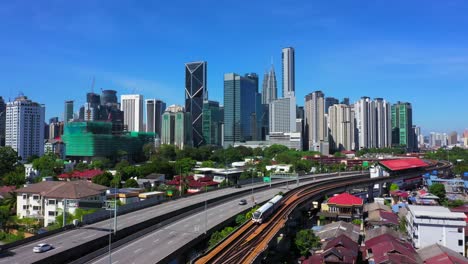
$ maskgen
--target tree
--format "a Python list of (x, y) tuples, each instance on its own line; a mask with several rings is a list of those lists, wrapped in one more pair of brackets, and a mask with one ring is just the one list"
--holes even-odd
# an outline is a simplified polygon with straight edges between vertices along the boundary
[(137, 188), (139, 187), (138, 183), (135, 179), (131, 178), (130, 178), (126, 180), (124, 186), (124, 187), (129, 188)]
[(300, 230), (297, 234), (296, 233), (295, 244), (301, 255), (302, 256), (307, 256), (310, 250), (314, 248), (317, 248), (321, 246), (320, 239), (319, 237), (315, 236), (315, 235), (312, 230), (308, 229), (303, 229), (305, 230)]
[(184, 159), (177, 160), (175, 163), (176, 172), (179, 173), (187, 173), (191, 171), (195, 166), (196, 165), (196, 161), (190, 158), (182, 158)]
[(88, 169), (88, 165), (84, 163), (80, 162), (81, 163), (76, 164), (75, 169), (79, 171), (84, 171)]
[(439, 202), (442, 203), (445, 201), (446, 197), (445, 185), (441, 183), (434, 183), (436, 184), (432, 184), (429, 188), (429, 192), (439, 197)]
[(175, 146), (171, 145), (170, 145), (165, 144), (161, 145), (158, 151), (159, 157), (163, 159), (171, 161), (176, 159), (176, 155)]
[(25, 176), (24, 166), (22, 165), (16, 165), (13, 171), (11, 171), (3, 175), (2, 181), (1, 181), (3, 185), (10, 186), (14, 186), (19, 187), (25, 184), (26, 183)]
[(213, 167), (215, 167), (215, 163), (214, 162), (210, 160), (205, 160), (207, 161), (203, 161), (201, 165), (201, 167), (215, 168)]
[(237, 215), (235, 221), (237, 225), (242, 225), (246, 220), (246, 219), (245, 215), (241, 214), (239, 215)]
[(392, 191), (399, 190), (399, 186), (397, 184), (393, 183), (390, 185), (390, 191)]
[(154, 145), (153, 143), (146, 143), (145, 145), (144, 143), (142, 150), (146, 159), (146, 160), (150, 160), (152, 155), (157, 153)]
[(92, 178), (92, 181), (93, 183), (105, 186), (110, 187), (111, 179), (112, 181), (113, 175), (109, 172), (103, 172), (105, 173), (96, 176)]
[(400, 220), (399, 222), (399, 226), (398, 228), (401, 233), (405, 234), (407, 231), (406, 225), (407, 223), (406, 217), (400, 217), (399, 220)]
[(301, 171), (303, 171), (307, 173), (311, 171), (312, 166), (312, 162), (308, 160), (299, 160), (294, 163), (294, 169), (296, 172)]
[(5, 230), (5, 224), (10, 216), (10, 208), (9, 210), (8, 206), (0, 206), (0, 228), (3, 230)]
[(261, 157), (264, 156), (263, 149), (259, 147), (258, 147), (254, 149), (253, 150), (253, 155), (257, 157)]
[(90, 166), (90, 167), (94, 169), (98, 169), (102, 170), (111, 168), (111, 161), (109, 159), (105, 158), (103, 159), (97, 159), (93, 160)]
[(110, 187), (115, 188), (121, 188), (121, 179), (120, 175), (115, 175), (112, 179), (110, 183)]
[(289, 149), (285, 146), (277, 144), (274, 144), (264, 150), (264, 153), (265, 157), (272, 159), (273, 158), (279, 153), (288, 151)]
[(12, 171), (19, 160), (20, 160), (16, 151), (12, 148), (8, 146), (4, 147), (0, 147), (0, 176), (2, 176), (6, 173)]
[(48, 153), (33, 161), (33, 168), (38, 170), (40, 173), (42, 177), (49, 176), (55, 176), (62, 172), (63, 168), (63, 162), (59, 160), (57, 156), (52, 153)]

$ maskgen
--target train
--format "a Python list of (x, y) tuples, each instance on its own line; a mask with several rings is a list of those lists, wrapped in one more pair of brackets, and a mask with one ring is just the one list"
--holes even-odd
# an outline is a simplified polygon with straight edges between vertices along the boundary
[(261, 224), (263, 222), (279, 207), (280, 203), (280, 202), (283, 197), (282, 195), (277, 195), (274, 197), (255, 211), (252, 216), (252, 221), (255, 223)]

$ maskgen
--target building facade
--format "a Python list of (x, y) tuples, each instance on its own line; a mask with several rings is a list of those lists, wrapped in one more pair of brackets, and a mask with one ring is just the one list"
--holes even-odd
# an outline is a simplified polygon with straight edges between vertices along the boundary
[(325, 100), (325, 114), (328, 114), (329, 112), (329, 107), (335, 105), (335, 104), (339, 104), (339, 100), (333, 97), (326, 97)]
[(6, 108), (6, 141), (5, 145), (13, 148), (23, 160), (24, 160), (33, 155), (42, 156), (44, 152), (44, 129), (45, 107), (44, 105), (31, 101), (25, 96), (19, 96), (12, 102), (8, 102)]
[(67, 123), (74, 118), (74, 101), (72, 100), (67, 100), (66, 102), (65, 100), (64, 117), (64, 122)]
[(412, 112), (412, 107), (410, 103), (404, 102), (397, 102), (396, 104), (392, 105), (391, 110), (392, 136), (392, 145), (397, 146), (401, 146), (405, 147), (409, 151), (414, 151), (414, 137), (413, 133)]
[(270, 71), (265, 73), (263, 81), (262, 90), (262, 104), (268, 104), (277, 99), (277, 82), (275, 73), (273, 65), (271, 65)]
[(203, 145), (203, 119), (202, 115), (203, 111), (203, 101), (208, 100), (207, 77), (207, 61), (198, 61), (198, 62), (185, 63), (185, 111), (191, 114), (192, 120), (192, 133), (193, 145), (196, 147)]
[(282, 98), (272, 101), (269, 105), (269, 126), (270, 134), (273, 132), (283, 132), (287, 133), (294, 132), (302, 132), (300, 131), (296, 131), (296, 101), (294, 95), (288, 97)]
[(222, 112), (220, 111), (219, 102), (213, 101), (205, 101), (203, 105), (203, 133), (205, 144), (212, 145), (221, 146), (221, 140), (222, 132), (221, 134), (222, 118)]
[(286, 97), (292, 93), (293, 95), (295, 92), (295, 52), (294, 48), (290, 47), (287, 47), (282, 49), (282, 63), (283, 93), (283, 97)]
[(414, 247), (419, 249), (437, 243), (457, 252), (466, 257), (465, 248), (465, 230), (466, 224), (465, 219), (466, 217), (464, 213), (452, 212), (447, 208), (440, 206), (432, 206), (408, 205), (408, 211), (406, 218), (407, 231)]
[(143, 132), (143, 96), (136, 94), (132, 94), (128, 95), (121, 95), (121, 109), (124, 115), (124, 125), (127, 126), (127, 131)]
[(350, 150), (354, 150), (354, 113), (351, 109), (351, 107), (343, 104), (335, 104), (329, 108), (329, 113), (330, 135), (329, 134), (330, 149), (335, 151)]
[(244, 77), (234, 73), (228, 73), (224, 75), (224, 146), (234, 145), (237, 142), (243, 142), (257, 139), (261, 134), (261, 111), (262, 107), (261, 102), (261, 96), (258, 92), (258, 81), (248, 77)]
[(146, 132), (152, 132), (156, 134), (159, 139), (161, 136), (162, 116), (166, 108), (166, 103), (161, 100), (157, 99), (147, 99), (146, 101), (145, 99), (146, 109)]
[(0, 95), (0, 146), (5, 146), (5, 142), (6, 116), (6, 105), (4, 100)]
[(311, 151), (322, 151), (320, 148), (321, 142), (327, 141), (327, 129), (324, 110), (324, 105), (325, 101), (323, 92), (319, 91), (316, 91), (305, 96), (305, 102), (304, 110), (305, 116), (305, 129), (304, 133), (307, 138), (308, 142), (308, 149)]
[(162, 118), (161, 144), (167, 144), (174, 145), (181, 149), (187, 146), (193, 146), (192, 135), (192, 126), (191, 113), (185, 112), (183, 106), (174, 105), (170, 105), (166, 110)]

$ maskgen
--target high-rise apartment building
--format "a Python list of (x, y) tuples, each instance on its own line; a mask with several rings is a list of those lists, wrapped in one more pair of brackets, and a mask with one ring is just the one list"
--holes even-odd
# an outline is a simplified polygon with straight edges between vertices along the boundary
[(456, 131), (453, 131), (449, 134), (448, 139), (448, 145), (456, 145), (458, 142), (458, 135)]
[(330, 107), (328, 115), (329, 116), (330, 132), (329, 140), (330, 144), (329, 145), (330, 149), (335, 151), (350, 150), (354, 150), (354, 111), (352, 111), (352, 107), (342, 104), (335, 104)]
[(191, 113), (185, 112), (182, 106), (172, 105), (167, 108), (162, 117), (161, 144), (167, 144), (174, 145), (181, 149), (182, 149), (188, 146), (193, 146), (192, 137), (192, 126)]
[(375, 115), (375, 111), (373, 111), (372, 102), (369, 97), (361, 97), (361, 99), (355, 103), (355, 111), (356, 117), (355, 115), (356, 120), (358, 135), (358, 149), (372, 148), (376, 137)]
[(67, 100), (66, 102), (65, 100), (64, 115), (64, 122), (67, 123), (75, 117), (73, 117), (74, 111), (74, 101), (72, 100)]
[(295, 95), (289, 96), (272, 101), (269, 105), (269, 121), (270, 119), (269, 126), (270, 132), (283, 132), (287, 133), (294, 132), (302, 132), (300, 131), (296, 131), (296, 104)]
[(222, 141), (221, 139), (222, 115), (221, 117), (222, 112), (220, 110), (219, 102), (213, 101), (205, 101), (203, 105), (203, 133), (205, 144), (212, 145), (220, 146)]
[(6, 105), (4, 100), (0, 95), (0, 146), (5, 146), (5, 135), (6, 117)]
[(275, 73), (273, 65), (271, 65), (270, 71), (266, 73), (265, 73), (263, 81), (262, 90), (262, 104), (268, 104), (273, 101), (277, 99), (277, 82)]
[(185, 112), (191, 113), (192, 119), (192, 123), (193, 143), (195, 147), (200, 146), (204, 144), (203, 139), (203, 120), (202, 116), (203, 110), (203, 101), (208, 100), (207, 77), (207, 61), (198, 61), (198, 62), (185, 63)]
[(391, 105), (385, 100), (381, 98), (375, 98), (372, 105), (372, 111), (375, 111), (375, 140), (371, 141), (371, 146), (377, 148), (382, 148), (391, 147)]
[(225, 146), (234, 145), (235, 142), (243, 142), (251, 140), (256, 140), (261, 134), (261, 117), (261, 96), (258, 92), (258, 83), (253, 79), (248, 77), (244, 77), (234, 73), (228, 73), (224, 75), (224, 142)]
[(130, 94), (128, 95), (121, 95), (121, 109), (124, 115), (124, 125), (127, 126), (128, 131), (143, 132), (143, 96), (136, 94)]
[(406, 102), (397, 102), (396, 104), (392, 105), (391, 110), (392, 134), (392, 145), (397, 146), (404, 146), (409, 151), (414, 151), (414, 140), (412, 118), (412, 107), (410, 103)]
[(327, 130), (324, 109), (324, 105), (325, 101), (323, 92), (319, 91), (316, 91), (305, 96), (305, 104), (304, 108), (305, 116), (305, 135), (308, 141), (308, 149), (312, 151), (322, 151), (320, 143), (329, 140), (326, 138)]
[(336, 105), (334, 104), (339, 104), (339, 100), (333, 97), (326, 97), (325, 100), (325, 114), (328, 114), (329, 108), (331, 106)]
[(6, 146), (10, 146), (17, 152), (20, 157), (24, 160), (33, 155), (42, 156), (44, 152), (44, 130), (45, 106), (30, 100), (25, 96), (19, 96), (12, 102), (8, 102), (6, 108)]
[(161, 136), (162, 116), (163, 114), (166, 109), (166, 103), (161, 100), (157, 99), (147, 99), (146, 101), (145, 99), (146, 109), (146, 132), (152, 132), (156, 133), (156, 136), (160, 138)]
[(295, 92), (295, 52), (294, 48), (290, 47), (287, 47), (282, 49), (282, 76), (283, 88), (282, 86), (283, 92), (283, 97), (285, 97), (289, 95), (293, 95)]

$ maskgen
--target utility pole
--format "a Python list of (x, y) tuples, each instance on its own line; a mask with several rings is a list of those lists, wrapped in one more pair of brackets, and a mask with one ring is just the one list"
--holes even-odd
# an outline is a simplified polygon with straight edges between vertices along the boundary
[(62, 227), (64, 227), (66, 224), (66, 211), (68, 200), (66, 199), (64, 199), (63, 210), (63, 223)]

